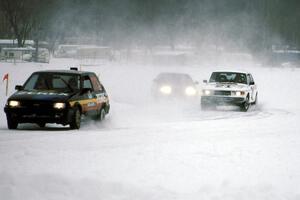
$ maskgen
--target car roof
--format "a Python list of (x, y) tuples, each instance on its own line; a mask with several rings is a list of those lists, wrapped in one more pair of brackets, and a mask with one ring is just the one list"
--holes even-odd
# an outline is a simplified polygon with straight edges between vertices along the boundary
[(249, 72), (241, 70), (216, 70), (212, 72), (225, 72), (234, 73), (238, 73), (251, 74)]
[(94, 72), (83, 71), (71, 70), (44, 70), (40, 71), (33, 72), (35, 73), (59, 73), (74, 74), (79, 75), (90, 74), (94, 74)]

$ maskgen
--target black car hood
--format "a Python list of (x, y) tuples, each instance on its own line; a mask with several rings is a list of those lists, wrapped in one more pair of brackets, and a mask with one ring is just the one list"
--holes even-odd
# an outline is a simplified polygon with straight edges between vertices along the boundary
[(19, 91), (15, 93), (8, 99), (13, 100), (28, 100), (45, 101), (61, 101), (63, 102), (69, 99), (74, 93), (59, 92), (45, 91)]

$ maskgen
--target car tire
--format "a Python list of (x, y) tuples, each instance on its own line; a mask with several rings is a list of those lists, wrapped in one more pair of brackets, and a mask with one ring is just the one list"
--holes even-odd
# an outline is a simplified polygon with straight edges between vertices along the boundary
[(103, 108), (100, 109), (99, 118), (100, 122), (101, 121), (105, 119), (106, 113), (105, 109)]
[(19, 122), (17, 122), (9, 115), (7, 115), (7, 123), (8, 129), (12, 129), (11, 130), (17, 129), (18, 123)]
[(240, 110), (244, 112), (247, 112), (250, 106), (249, 97), (249, 95), (247, 95), (245, 102), (240, 105)]
[(81, 113), (79, 108), (77, 106), (74, 111), (74, 113), (72, 117), (71, 123), (70, 124), (70, 128), (73, 129), (79, 129), (81, 124)]
[(105, 108), (101, 108), (97, 113), (97, 115), (93, 118), (96, 120), (97, 120), (101, 121), (105, 119), (105, 116), (107, 113)]

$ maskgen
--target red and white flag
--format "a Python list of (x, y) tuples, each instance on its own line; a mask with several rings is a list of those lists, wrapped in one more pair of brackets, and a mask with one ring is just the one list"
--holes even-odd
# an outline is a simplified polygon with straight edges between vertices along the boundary
[(9, 74), (8, 73), (4, 75), (3, 80), (3, 81), (8, 80), (9, 76)]

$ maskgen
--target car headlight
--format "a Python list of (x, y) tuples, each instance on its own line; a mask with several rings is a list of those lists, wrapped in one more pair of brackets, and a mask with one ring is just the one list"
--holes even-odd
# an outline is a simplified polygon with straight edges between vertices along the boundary
[(195, 88), (191, 86), (187, 87), (185, 90), (185, 94), (188, 96), (192, 96), (196, 95), (197, 92)]
[(211, 93), (211, 91), (209, 90), (203, 90), (203, 94), (208, 95), (212, 94)]
[(172, 92), (172, 88), (169, 86), (163, 86), (160, 88), (160, 92), (166, 94), (171, 94)]
[(20, 102), (18, 101), (12, 100), (8, 102), (8, 105), (11, 107), (16, 107), (20, 106)]
[(56, 109), (61, 109), (65, 108), (65, 103), (64, 103), (58, 102), (60, 103), (55, 103), (53, 107)]
[(243, 91), (235, 91), (237, 92), (233, 92), (233, 95), (240, 96), (242, 96), (246, 93)]

